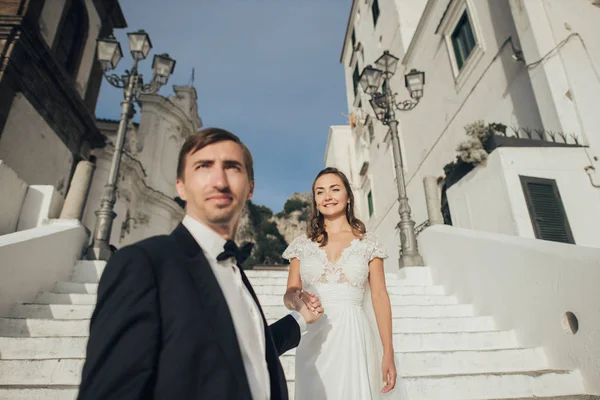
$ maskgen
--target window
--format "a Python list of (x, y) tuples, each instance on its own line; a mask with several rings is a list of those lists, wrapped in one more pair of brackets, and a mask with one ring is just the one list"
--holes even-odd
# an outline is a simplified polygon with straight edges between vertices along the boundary
[(56, 57), (58, 61), (66, 70), (71, 76), (75, 76), (77, 72), (87, 37), (88, 25), (87, 18), (87, 14), (83, 0), (73, 0), (67, 3), (66, 13), (63, 20), (55, 51)]
[(370, 217), (373, 215), (374, 211), (373, 200), (372, 191), (369, 191), (367, 198), (368, 203), (369, 217)]
[(568, 220), (564, 209), (559, 191), (555, 180), (538, 178), (532, 177), (520, 176), (520, 178), (526, 201), (536, 238), (544, 240), (566, 243), (575, 244)]
[(380, 11), (378, 3), (378, 0), (373, 0), (371, 7), (373, 18), (373, 22), (375, 27), (377, 24), (378, 19), (380, 15)]
[(356, 39), (355, 30), (353, 29), (351, 37), (352, 50), (354, 51), (356, 43)]
[(456, 26), (451, 36), (451, 40), (455, 55), (458, 69), (461, 70), (465, 62), (475, 47), (476, 45), (476, 40), (469, 17), (468, 12), (465, 10), (462, 16)]
[(358, 67), (358, 62), (355, 66), (353, 74), (353, 81), (354, 93), (355, 97), (357, 96), (359, 79), (360, 77)]

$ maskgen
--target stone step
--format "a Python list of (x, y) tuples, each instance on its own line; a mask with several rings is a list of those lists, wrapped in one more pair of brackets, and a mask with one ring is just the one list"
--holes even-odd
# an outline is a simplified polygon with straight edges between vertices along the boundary
[(416, 305), (454, 305), (458, 304), (458, 299), (454, 296), (438, 295), (434, 296), (422, 295), (389, 295), (391, 304), (393, 306)]
[(582, 378), (578, 372), (558, 371), (546, 371), (520, 372), (500, 374), (477, 374), (453, 376), (420, 377), (404, 378), (403, 382), (408, 392), (408, 397), (412, 400), (446, 400), (450, 398), (465, 400), (502, 399), (514, 399), (564, 396), (568, 396), (582, 392), (583, 384)]
[[(545, 358), (542, 349), (505, 349), (501, 350), (471, 351), (433, 351), (411, 352), (397, 352), (399, 373), (407, 377), (411, 376), (465, 374), (485, 372), (489, 373), (511, 371), (530, 371), (545, 368)], [(8, 338), (0, 337), (0, 346), (2, 350), (0, 361), (10, 360), (14, 361), (19, 360), (24, 361), (31, 365), (37, 365), (32, 361), (41, 361), (46, 359), (52, 362), (62, 359), (83, 359), (85, 355), (87, 337), (74, 337)], [(293, 379), (295, 351), (290, 351), (281, 357), (288, 379)], [(51, 384), (51, 381), (43, 384)]]
[[(516, 348), (517, 344), (512, 331), (489, 331), (487, 332), (462, 332), (454, 333), (450, 332), (422, 333), (394, 333), (394, 346), (397, 351), (426, 351), (449, 350), (468, 350), (491, 349)], [(5, 318), (0, 318), (0, 336), (7, 337), (87, 337), (89, 333), (89, 320), (80, 319), (76, 320)]]
[(510, 349), (475, 351), (441, 351), (419, 352), (396, 352), (399, 373), (406, 377), (466, 374), (481, 373), (494, 373), (544, 370), (547, 366), (547, 362), (542, 348), (535, 349)]
[[(394, 318), (402, 318), (406, 317), (411, 318), (429, 318), (452, 317), (469, 317), (474, 315), (472, 305), (466, 304), (457, 304), (455, 305), (414, 305), (400, 306), (392, 305), (392, 314)], [(283, 306), (264, 306), (263, 309), (267, 319), (276, 319), (281, 318), (290, 312)]]
[[(445, 296), (445, 294), (442, 286), (417, 286), (404, 285), (400, 286), (388, 286), (388, 293), (390, 296), (395, 295), (416, 295), (439, 296)], [(259, 295), (263, 294), (266, 295), (277, 295), (283, 297), (286, 289), (285, 285), (265, 285), (253, 283), (253, 290)]]
[(65, 281), (56, 283), (54, 290), (55, 293), (62, 293), (69, 294), (73, 293), (86, 294), (97, 294), (98, 287), (98, 283), (82, 283), (76, 282)]
[(391, 286), (387, 287), (389, 295), (428, 295), (432, 296), (441, 295), (445, 295), (444, 287), (440, 286), (414, 286), (404, 285), (402, 286)]
[[(412, 353), (397, 353), (399, 374), (406, 378), (411, 377), (484, 373), (502, 373), (506, 371), (530, 371), (541, 370), (545, 368), (545, 359), (541, 350), (531, 349), (510, 350), (473, 352), (434, 352)], [(0, 385), (34, 384), (39, 385), (74, 385), (80, 382), (84, 356), (80, 357), (35, 359), (0, 359)], [(287, 379), (295, 380), (295, 355), (285, 355), (280, 358)], [(31, 381), (32, 372), (37, 376)]]
[[(266, 278), (286, 278), (287, 280), (288, 275), (288, 271), (287, 266), (285, 269), (279, 270), (244, 270), (245, 273), (249, 279)], [(389, 280), (399, 279), (399, 273), (385, 273), (386, 281)]]
[[(253, 286), (270, 285), (281, 287), (284, 292), (287, 285), (287, 278), (272, 278), (268, 277), (266, 278), (249, 278), (250, 281)], [(387, 280), (385, 284), (389, 287), (406, 286), (430, 286), (430, 283), (423, 283), (417, 280), (394, 279), (392, 280)]]
[(89, 336), (89, 320), (71, 320), (49, 319), (0, 318), (0, 336), (5, 337), (85, 337)]
[[(89, 321), (85, 320), (31, 320), (27, 323), (22, 319), (20, 323), (13, 326), (10, 332), (5, 327), (3, 333), (4, 337), (0, 337), (0, 359), (36, 359), (59, 358), (84, 358)], [(462, 348), (469, 347), (464, 344), (465, 338), (460, 342), (460, 336), (444, 334), (438, 336), (423, 334), (395, 334), (395, 350), (406, 358), (408, 353), (413, 354), (411, 359), (428, 360), (432, 357), (454, 360), (470, 353), (458, 351), (454, 354), (447, 348), (453, 343), (458, 343)], [(481, 343), (485, 339), (474, 337), (470, 337), (469, 345), (474, 346)], [(517, 347), (508, 339), (504, 338), (502, 344), (510, 349)], [(420, 347), (408, 347), (415, 341), (420, 343)], [(432, 345), (437, 340), (451, 343), (444, 345), (440, 343)], [(286, 355), (295, 355), (295, 350), (291, 350)], [(485, 341), (483, 347), (491, 347)], [(489, 355), (497, 355), (490, 351)], [(497, 357), (503, 357), (499, 353)], [(497, 331), (491, 334), (496, 335)]]
[[(583, 383), (578, 373), (562, 371), (528, 370), (521, 367), (516, 371), (504, 372), (499, 365), (491, 365), (494, 361), (482, 366), (491, 371), (482, 373), (462, 373), (436, 374), (439, 370), (424, 376), (404, 375), (404, 367), (401, 371), (403, 382), (411, 399), (447, 399), (450, 392), (451, 398), (478, 399), (516, 398), (526, 396), (554, 396), (567, 395), (580, 392)], [(74, 386), (79, 385), (84, 359), (15, 360), (0, 360), (0, 384), (5, 388), (9, 386), (38, 385), (47, 385)], [(291, 381), (295, 380), (294, 359), (290, 356), (282, 356), (281, 360), (286, 377)]]
[[(388, 288), (388, 293), (391, 295), (416, 295), (441, 296), (445, 295), (444, 290), (442, 286), (408, 286), (392, 286)], [(91, 283), (69, 282), (58, 282), (53, 290), (55, 293), (72, 294), (97, 294), (98, 283)], [(256, 285), (252, 287), (258, 295), (263, 294), (278, 295), (283, 296), (285, 290), (285, 286), (273, 285)]]
[[(77, 283), (98, 283), (105, 266), (105, 262), (101, 261), (78, 261), (75, 266), (70, 281)], [(410, 273), (403, 279), (391, 277), (386, 280), (388, 286), (392, 287), (397, 286), (427, 286), (431, 285), (428, 268), (421, 267), (425, 269), (422, 271)], [(279, 286), (283, 292), (287, 284), (287, 275), (279, 273), (279, 276), (266, 276), (248, 277), (253, 286), (268, 285), (272, 285)]]
[[(76, 386), (57, 386), (35, 387), (20, 387), (0, 386), (0, 399), (7, 400), (76, 400), (78, 389)], [(523, 397), (517, 399), (513, 398), (510, 400), (599, 400), (600, 396), (588, 395), (567, 395), (569, 396), (535, 397)], [(288, 388), (290, 391), (290, 400), (294, 400), (294, 381), (288, 381)], [(509, 400), (506, 398), (502, 399), (493, 399), (496, 400)]]
[[(5, 360), (27, 359), (36, 360), (58, 358), (84, 358), (88, 337), (83, 335), (77, 336), (77, 331), (74, 336), (14, 337), (0, 337), (0, 359)], [(409, 348), (405, 345), (398, 347), (398, 342), (410, 342), (410, 337), (414, 335), (395, 335), (396, 343), (397, 356), (402, 359), (401, 370), (414, 375), (429, 365), (435, 365), (432, 370), (439, 367), (443, 369), (455, 362), (459, 371), (469, 366), (461, 366), (469, 360), (482, 360), (485, 366), (485, 361), (477, 351), (469, 350), (431, 350), (432, 346), (430, 342), (437, 339), (449, 341), (457, 339), (447, 335), (434, 337), (416, 336), (423, 343), (421, 348)], [(509, 348), (500, 350), (487, 350), (480, 352), (490, 357), (498, 357), (498, 360), (504, 360), (507, 355), (513, 355), (514, 362), (521, 362), (518, 356), (524, 354), (523, 351), (532, 352), (533, 350), (517, 349), (514, 345)], [(54, 331), (65, 329), (85, 331), (86, 327), (81, 325), (73, 327), (67, 323), (63, 326), (53, 324)], [(295, 350), (291, 350), (284, 356), (295, 356)], [(523, 362), (523, 368), (535, 369), (529, 364)], [(60, 321), (60, 323), (71, 322), (81, 322), (79, 321)], [(504, 341), (505, 346), (514, 344)], [(474, 339), (470, 342), (473, 345), (477, 344)], [(46, 327), (46, 333), (52, 328)], [(416, 366), (409, 368), (408, 364)]]
[(0, 360), (6, 360), (10, 359), (14, 360), (21, 359), (37, 360), (46, 359), (73, 358), (84, 358), (86, 353), (86, 348), (88, 337), (0, 337)]
[[(96, 305), (97, 294), (67, 293), (63, 293), (41, 292), (35, 299), (35, 304), (81, 304)], [(449, 305), (458, 303), (456, 297), (452, 296), (403, 295), (390, 295), (390, 300), (393, 305)], [(270, 294), (258, 294), (259, 300), (262, 306), (283, 306), (283, 296)]]
[[(95, 305), (69, 304), (21, 304), (14, 307), (10, 316), (21, 318), (64, 319), (89, 319), (93, 312)], [(471, 305), (467, 304), (458, 304), (454, 305), (408, 306), (396, 306), (392, 305), (392, 313), (394, 317), (403, 318), (429, 318), (452, 317), (469, 317), (473, 316), (473, 309)], [(280, 306), (264, 306), (263, 309), (268, 320), (277, 319), (281, 318), (290, 312), (282, 305)]]
[[(0, 385), (0, 399), (5, 400), (76, 400), (78, 392), (78, 386), (55, 385), (49, 386), (40, 386), (36, 387), (31, 385), (25, 386), (4, 386)], [(289, 399), (294, 400), (294, 381), (288, 381)]]
[(74, 305), (70, 304), (66, 305), (56, 304), (47, 305), (35, 304), (21, 304), (16, 306), (12, 309), (11, 316), (21, 318), (33, 318), (50, 319), (54, 318), (59, 319), (87, 319), (91, 318), (95, 305)]
[[(31, 304), (27, 303), (15, 306), (11, 312), (11, 316), (21, 318), (39, 318), (48, 319), (52, 318), (61, 319), (86, 319), (91, 317), (95, 306), (91, 304)], [(449, 305), (431, 305), (397, 306), (392, 304), (392, 316), (400, 318), (428, 318), (451, 317), (469, 317), (473, 316), (473, 307), (469, 304), (453, 304)], [(263, 309), (267, 319), (278, 319), (283, 317), (290, 312), (282, 305), (280, 306), (264, 306)]]
[(283, 277), (287, 278), (288, 274), (288, 266), (285, 266), (278, 270), (243, 270), (248, 278), (273, 277)]
[(441, 305), (431, 305), (397, 306), (392, 303), (392, 313), (393, 317), (401, 318), (403, 317), (426, 318), (455, 317), (468, 317), (474, 315), (473, 307), (469, 304)]
[[(81, 358), (67, 358), (65, 359), (23, 360), (0, 360), (0, 385), (4, 386), (11, 385), (15, 386), (28, 385), (66, 385), (64, 386), (78, 385), (81, 380), (81, 373), (85, 359)], [(286, 375), (289, 379), (293, 379), (294, 373), (294, 357), (288, 356), (282, 356), (280, 360)]]
[(78, 386), (60, 386), (44, 386), (40, 387), (24, 386), (13, 387), (9, 386), (0, 386), (0, 399), (7, 400), (76, 400), (78, 392)]
[[(428, 376), (436, 376), (502, 373), (526, 372), (544, 370), (547, 366), (545, 357), (542, 349), (506, 349), (502, 350), (472, 351), (438, 352), (425, 352), (407, 353), (397, 352), (396, 356), (398, 360), (398, 371), (404, 378)], [(295, 376), (294, 359), (293, 355), (283, 355), (281, 359), (287, 379), (294, 380)]]
[[(556, 396), (546, 397), (547, 396), (523, 397), (509, 400), (599, 400), (600, 396), (593, 395), (577, 394), (573, 395), (560, 396)], [(491, 399), (494, 400), (508, 400), (505, 398), (503, 399)]]
[(35, 299), (35, 304), (69, 304), (92, 305), (96, 305), (97, 295), (95, 294), (67, 293), (59, 293), (43, 292), (39, 293)]
[(79, 385), (81, 379), (81, 375), (84, 359), (70, 359), (23, 360), (0, 360), (0, 385)]
[(447, 351), (472, 350), (514, 349), (519, 348), (515, 335), (513, 331), (491, 331), (489, 332), (470, 332), (448, 333), (393, 333), (394, 350), (400, 352)]
[(407, 281), (414, 282), (421, 285), (432, 285), (431, 272), (430, 267), (404, 267), (399, 270), (397, 275), (400, 281), (409, 282)]
[(488, 316), (479, 316), (477, 317), (459, 317), (437, 318), (398, 318), (394, 317), (392, 320), (392, 329), (394, 333), (421, 333), (444, 332), (482, 332), (495, 330), (495, 322), (493, 318)]

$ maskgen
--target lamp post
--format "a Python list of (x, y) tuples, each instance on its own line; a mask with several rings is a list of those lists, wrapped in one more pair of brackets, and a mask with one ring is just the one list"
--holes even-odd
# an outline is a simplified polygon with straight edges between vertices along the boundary
[(96, 218), (93, 241), (88, 250), (88, 258), (98, 260), (109, 260), (111, 253), (109, 242), (113, 221), (117, 213), (113, 211), (116, 198), (117, 181), (127, 127), (133, 113), (133, 101), (138, 99), (138, 95), (155, 93), (166, 83), (173, 72), (176, 62), (166, 54), (155, 55), (153, 61), (153, 79), (148, 83), (144, 85), (142, 75), (138, 70), (138, 63), (147, 57), (152, 47), (148, 34), (142, 30), (128, 34), (130, 50), (133, 60), (132, 68), (123, 75), (109, 74), (109, 71), (114, 70), (123, 55), (118, 41), (112, 36), (106, 39), (99, 39), (97, 43), (97, 56), (102, 68), (105, 77), (111, 85), (124, 91), (124, 99), (121, 103), (121, 115), (117, 133), (116, 141), (107, 181), (102, 195), (100, 208), (95, 212)]
[(359, 81), (365, 93), (371, 96), (370, 103), (378, 120), (390, 128), (398, 195), (400, 221), (398, 225), (401, 241), (401, 255), (399, 260), (400, 266), (423, 266), (423, 260), (419, 252), (414, 228), (415, 224), (411, 217), (411, 211), (408, 201), (398, 134), (398, 122), (395, 116), (395, 110), (402, 111), (409, 111), (416, 107), (423, 94), (423, 88), (425, 81), (425, 73), (413, 69), (405, 75), (405, 84), (412, 98), (396, 102), (396, 94), (392, 90), (390, 86), (391, 77), (395, 74), (399, 59), (386, 51), (375, 63), (377, 69), (369, 65), (362, 71)]

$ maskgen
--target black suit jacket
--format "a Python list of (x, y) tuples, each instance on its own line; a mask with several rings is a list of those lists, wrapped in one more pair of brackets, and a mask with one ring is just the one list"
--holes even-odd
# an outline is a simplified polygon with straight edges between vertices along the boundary
[[(113, 255), (107, 264), (99, 284), (97, 304), (91, 320), (87, 356), (83, 369), (78, 399), (83, 400), (144, 399), (211, 400), (215, 399), (250, 400), (251, 394), (230, 312), (221, 289), (201, 248), (181, 223), (171, 235), (154, 237), (124, 248)], [(297, 346), (300, 340), (300, 329), (295, 319), (289, 315), (268, 327), (263, 315), (266, 338), (266, 355), (271, 385), (271, 399), (288, 399), (285, 376), (278, 356)], [(243, 271), (243, 280), (257, 303), (257, 298)]]

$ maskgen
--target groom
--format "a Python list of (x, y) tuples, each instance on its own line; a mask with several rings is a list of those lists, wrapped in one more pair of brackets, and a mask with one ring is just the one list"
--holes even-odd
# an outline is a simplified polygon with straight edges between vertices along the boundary
[(184, 142), (180, 152), (177, 170), (177, 191), (186, 204), (186, 217), (170, 235), (154, 237), (124, 248), (113, 255), (106, 267), (99, 284), (97, 304), (91, 320), (89, 339), (78, 399), (83, 400), (101, 399), (256, 400), (287, 400), (288, 396), (285, 377), (278, 356), (298, 345), (302, 332), (324, 312), (316, 296), (306, 294), (298, 295), (293, 300), (296, 311), (268, 326), (255, 294), (243, 271), (239, 267), (248, 252), (247, 248), (239, 249), (233, 241), (243, 207), (252, 196), (254, 188), (253, 163), (251, 153), (236, 135), (221, 129), (209, 128), (198, 132)]

